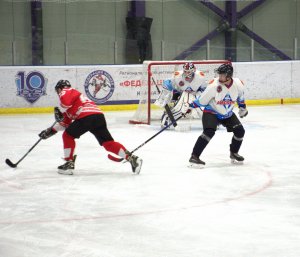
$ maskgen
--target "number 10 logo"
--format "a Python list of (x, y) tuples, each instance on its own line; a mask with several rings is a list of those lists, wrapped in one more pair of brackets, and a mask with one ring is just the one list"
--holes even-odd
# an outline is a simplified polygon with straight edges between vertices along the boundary
[(17, 90), (17, 96), (20, 96), (26, 98), (24, 99), (30, 103), (33, 103), (39, 99), (42, 95), (46, 95), (46, 87), (47, 79), (45, 79), (43, 74), (39, 72), (35, 71), (31, 72), (26, 76), (25, 72), (23, 71), (17, 73), (15, 81), (16, 82)]

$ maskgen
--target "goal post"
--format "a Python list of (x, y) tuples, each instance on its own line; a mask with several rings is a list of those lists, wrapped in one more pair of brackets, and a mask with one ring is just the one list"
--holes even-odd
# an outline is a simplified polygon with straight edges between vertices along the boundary
[(165, 79), (170, 79), (174, 76), (174, 72), (182, 70), (183, 65), (187, 62), (192, 62), (195, 66), (197, 71), (201, 71), (205, 74), (207, 82), (215, 77), (215, 69), (219, 67), (222, 64), (227, 63), (231, 64), (231, 62), (226, 60), (178, 60), (176, 61), (144, 61), (142, 71), (141, 85), (140, 89), (139, 96), (140, 97), (138, 107), (132, 118), (129, 121), (129, 123), (134, 124), (151, 124), (152, 121), (160, 119), (163, 113), (164, 109), (157, 106), (153, 104), (159, 95), (159, 94), (156, 88), (156, 84), (160, 89)]

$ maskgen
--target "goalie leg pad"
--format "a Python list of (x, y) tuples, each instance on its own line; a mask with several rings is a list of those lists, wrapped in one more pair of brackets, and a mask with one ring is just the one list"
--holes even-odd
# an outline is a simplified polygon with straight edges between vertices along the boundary
[(161, 119), (161, 126), (163, 127), (168, 126), (169, 122), (169, 118), (166, 112), (164, 112)]
[(172, 97), (172, 91), (167, 90), (163, 89), (154, 104), (158, 106), (163, 107), (169, 103), (171, 101)]
[(175, 104), (172, 110), (172, 114), (173, 112), (175, 119), (177, 114), (179, 116), (184, 112), (185, 114), (184, 108), (194, 101), (195, 100), (195, 96), (187, 92), (182, 92), (182, 93), (179, 99)]

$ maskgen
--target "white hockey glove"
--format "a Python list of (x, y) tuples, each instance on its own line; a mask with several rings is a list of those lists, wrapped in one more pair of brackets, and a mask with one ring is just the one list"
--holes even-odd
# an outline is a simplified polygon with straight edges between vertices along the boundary
[(160, 94), (158, 98), (154, 103), (154, 104), (158, 106), (163, 107), (171, 101), (172, 97), (172, 91), (167, 90), (163, 89)]
[(193, 108), (190, 103), (184, 102), (186, 103), (183, 103), (181, 110), (183, 116), (188, 117), (191, 115)]
[(245, 108), (241, 107), (240, 106), (239, 111), (238, 113), (240, 118), (244, 118), (243, 117), (247, 116), (248, 112), (249, 111)]

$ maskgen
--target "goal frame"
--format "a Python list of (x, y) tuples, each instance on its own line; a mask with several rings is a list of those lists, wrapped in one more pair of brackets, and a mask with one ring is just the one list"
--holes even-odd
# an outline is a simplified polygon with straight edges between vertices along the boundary
[[(175, 60), (173, 61), (147, 61), (142, 65), (145, 65), (145, 63), (148, 63), (146, 73), (147, 73), (147, 77), (146, 81), (147, 85), (147, 93), (148, 91), (147, 98), (147, 112), (146, 121), (140, 121), (132, 119), (128, 121), (131, 124), (145, 124), (150, 125), (151, 123), (151, 89), (152, 67), (155, 66), (177, 65), (182, 65), (186, 63), (187, 62), (191, 62), (197, 65), (198, 64), (220, 64), (220, 65), (225, 63), (232, 64), (230, 60)], [(139, 101), (139, 105), (141, 104)]]

